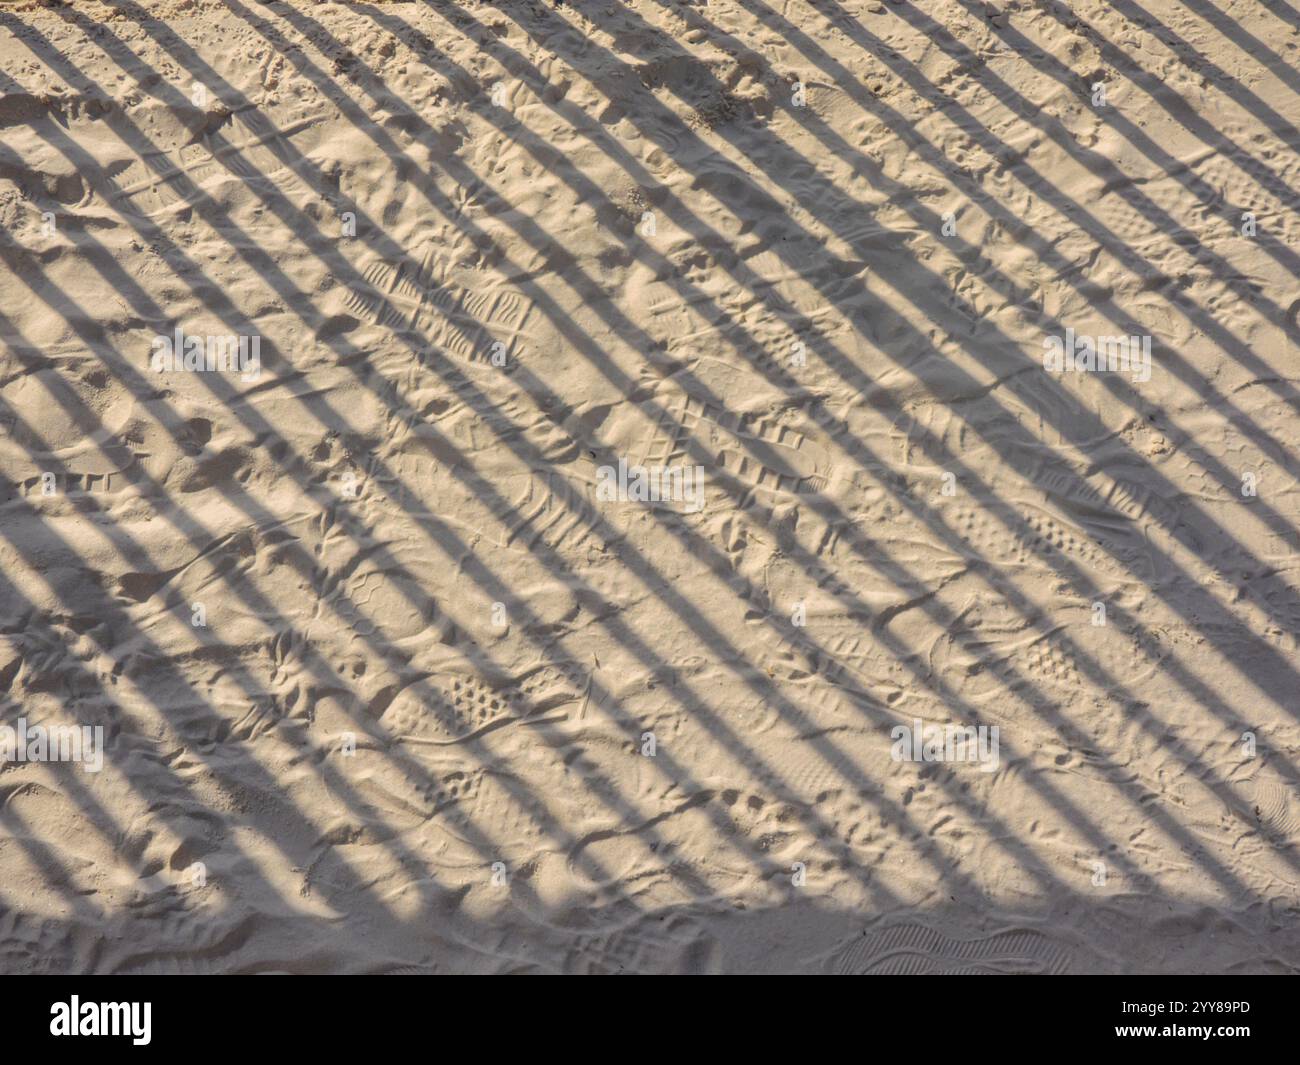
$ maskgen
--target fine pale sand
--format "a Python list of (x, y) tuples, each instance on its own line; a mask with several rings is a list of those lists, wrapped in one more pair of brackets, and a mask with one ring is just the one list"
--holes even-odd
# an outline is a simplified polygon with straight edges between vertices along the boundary
[(11, 747), (0, 771), (0, 969), (9, 972), (1279, 972), (1300, 969), (1298, 433), (1300, 13), (1292, 0), (953, 0), (937, 3), (836, 0), (294, 4), (183, 2), (0, 6), (0, 718), (8, 730), (86, 726), (81, 762)]

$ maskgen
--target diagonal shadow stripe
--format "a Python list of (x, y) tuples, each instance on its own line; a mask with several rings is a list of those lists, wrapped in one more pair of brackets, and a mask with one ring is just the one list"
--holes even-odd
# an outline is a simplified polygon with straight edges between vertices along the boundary
[(1282, 21), (1290, 23), (1293, 27), (1300, 28), (1300, 12), (1284, 0), (1260, 0), (1261, 5)]

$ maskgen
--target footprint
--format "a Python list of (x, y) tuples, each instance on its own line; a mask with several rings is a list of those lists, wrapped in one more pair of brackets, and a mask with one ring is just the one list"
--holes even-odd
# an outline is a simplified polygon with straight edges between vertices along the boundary
[(443, 674), (433, 678), (423, 690), (405, 689), (387, 707), (380, 720), (390, 733), (405, 741), (434, 746), (450, 746), (479, 735), (493, 726), (535, 718), (583, 698), (587, 685), (585, 673), (576, 663), (557, 667), (540, 667), (514, 683), (496, 687), (471, 674)]
[(41, 473), (24, 478), (18, 483), (23, 496), (30, 498), (58, 498), (71, 495), (96, 495), (115, 494), (129, 482), (123, 475), (116, 473), (65, 473), (51, 474)]
[[(646, 466), (673, 466), (694, 464), (698, 461), (688, 442), (692, 437), (712, 453), (712, 464), (766, 494), (795, 495), (824, 491), (829, 483), (831, 468), (828, 453), (805, 435), (771, 416), (729, 411), (681, 391), (660, 392), (663, 411), (652, 439), (636, 462)], [(756, 456), (753, 440), (767, 446), (758, 449), (764, 456), (762, 461)]]
[(398, 263), (375, 260), (361, 270), (367, 287), (350, 293), (345, 302), (351, 312), (392, 330), (417, 335), (422, 342), (433, 343), (465, 361), (490, 365), (495, 342), (502, 342), (507, 360), (517, 357), (522, 350), (535, 346), (534, 338), (524, 329), (532, 305), (521, 296), (485, 280), (482, 286), (488, 291), (476, 292), (454, 282), (436, 280), (427, 262), (423, 267), (408, 259)]
[[(460, 793), (436, 808), (435, 821), (470, 846), (491, 845), (497, 853), (535, 854), (538, 846), (553, 836), (548, 828), (553, 821), (547, 799), (532, 784), (517, 777), (492, 770), (481, 770), (473, 773)], [(450, 786), (448, 782), (437, 786), (445, 792)], [(429, 798), (436, 799), (438, 792), (434, 792)]]
[(1256, 780), (1253, 786), (1253, 800), (1256, 816), (1259, 822), (1273, 832), (1288, 839), (1297, 839), (1300, 835), (1300, 801), (1291, 788), (1282, 782), (1268, 779)]
[(1028, 565), (1052, 567), (1057, 559), (1068, 559), (1074, 566), (1113, 577), (1128, 575), (1128, 568), (1115, 561), (1109, 552), (1096, 544), (1084, 532), (1070, 528), (1042, 509), (1026, 505), (1015, 506), (1020, 518), (1011, 531), (1000, 520), (979, 506), (959, 505), (948, 512), (948, 523), (967, 544), (972, 554), (984, 560), (1002, 565)]
[(631, 926), (607, 932), (579, 935), (565, 959), (565, 973), (590, 975), (701, 973), (712, 971), (716, 946), (696, 919), (685, 915), (666, 913), (661, 915), (647, 914)]
[[(510, 500), (510, 509), (497, 515), (505, 530), (500, 546), (521, 548), (532, 551), (539, 542), (557, 551), (575, 551), (592, 547), (603, 552), (608, 544), (597, 528), (602, 519), (592, 502), (595, 490), (576, 486), (562, 474), (533, 472), (522, 477), (523, 483), (510, 494), (503, 492)], [(521, 478), (511, 479), (511, 487), (518, 485)]]
[(525, 717), (526, 709), (515, 693), (497, 691), (476, 678), (441, 676), (418, 691), (408, 688), (395, 698), (380, 718), (381, 724), (402, 741), (436, 745), (453, 745), (479, 734), (493, 725)]
[(1071, 951), (1063, 944), (1035, 931), (1010, 930), (968, 940), (954, 938), (923, 924), (902, 924), (866, 934), (851, 942), (832, 958), (832, 971), (842, 975), (886, 974), (891, 975), (966, 975), (1029, 973), (1066, 974), (1070, 968)]

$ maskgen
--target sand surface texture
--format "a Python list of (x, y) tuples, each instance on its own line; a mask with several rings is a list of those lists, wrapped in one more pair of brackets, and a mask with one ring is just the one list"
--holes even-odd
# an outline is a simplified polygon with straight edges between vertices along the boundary
[[(1298, 458), (1300, 10), (1289, 0), (916, 0), (793, 0), (324, 4), (186, 2), (0, 6), (0, 711), (4, 726), (101, 728), (103, 763), (10, 758), (0, 768), (0, 970), (8, 972), (1277, 972), (1300, 969), (1300, 603)], [(1122, 337), (1130, 369), (1052, 369), (1052, 339)], [(158, 365), (177, 333), (205, 345), (197, 365)], [(247, 360), (219, 362), (226, 336)]]

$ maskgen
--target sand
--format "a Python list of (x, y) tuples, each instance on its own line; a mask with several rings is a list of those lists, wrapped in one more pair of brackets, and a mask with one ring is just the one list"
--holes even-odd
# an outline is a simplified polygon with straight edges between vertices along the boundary
[(12, 730), (75, 728), (84, 748), (16, 742), (0, 772), (0, 971), (29, 972), (1282, 972), (1300, 969), (1298, 467), (1300, 10), (1284, 0), (883, 3), (843, 0), (292, 4), (189, 2), (0, 6), (0, 722)]

